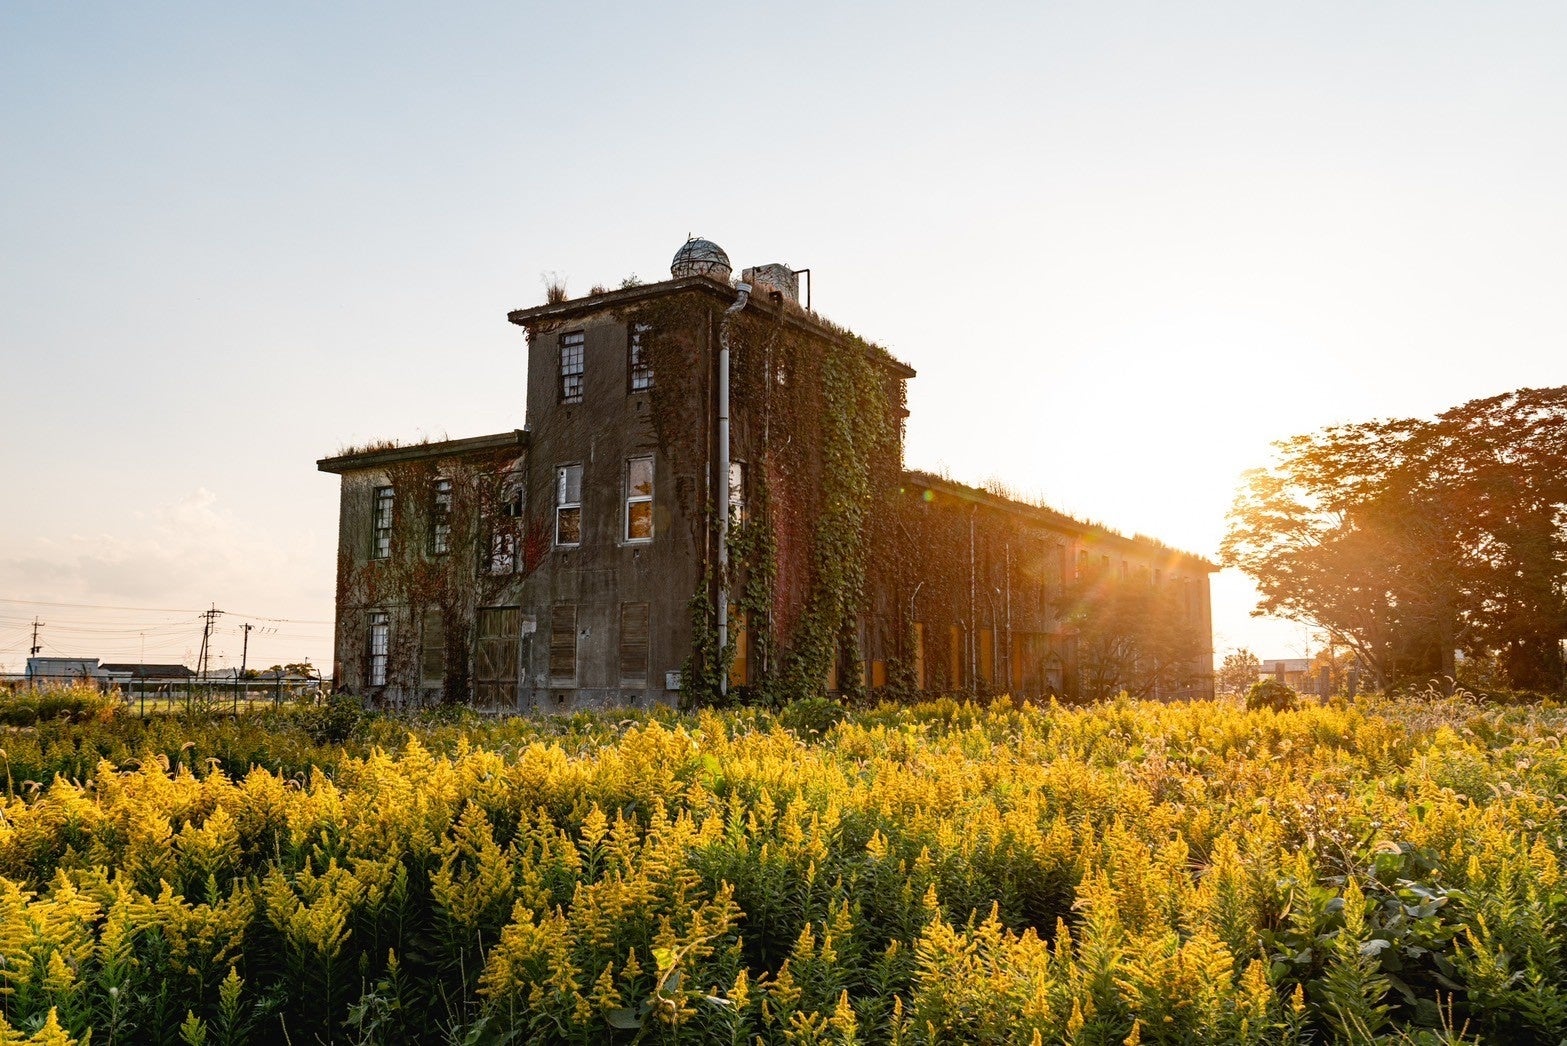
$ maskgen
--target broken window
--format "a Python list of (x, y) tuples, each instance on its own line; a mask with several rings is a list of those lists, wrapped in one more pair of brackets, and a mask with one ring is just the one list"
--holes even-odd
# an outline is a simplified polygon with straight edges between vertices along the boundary
[(582, 468), (580, 464), (561, 466), (557, 468), (556, 515), (555, 545), (579, 545), (581, 540), (581, 502)]
[(730, 519), (733, 524), (738, 525), (745, 523), (747, 519), (746, 502), (746, 464), (742, 461), (733, 461), (729, 467), (728, 494), (728, 503)]
[(629, 391), (636, 392), (651, 389), (653, 384), (653, 372), (649, 352), (650, 326), (642, 323), (635, 323), (630, 326), (628, 337), (628, 375)]
[(394, 489), (390, 486), (378, 486), (374, 488), (372, 518), (373, 536), (371, 554), (372, 559), (388, 559), (390, 555), (394, 500)]
[(560, 337), (560, 374), (559, 399), (561, 403), (581, 403), (583, 398), (585, 333), (578, 331), (564, 334)]
[(523, 507), (524, 478), (519, 472), (505, 474), (498, 482), (496, 514), (492, 520), (488, 550), (484, 565), (485, 572), (492, 575), (510, 574), (522, 569), (519, 537)]
[(629, 541), (647, 541), (653, 538), (653, 489), (654, 479), (653, 458), (649, 456), (630, 458), (627, 464), (626, 491), (625, 539)]

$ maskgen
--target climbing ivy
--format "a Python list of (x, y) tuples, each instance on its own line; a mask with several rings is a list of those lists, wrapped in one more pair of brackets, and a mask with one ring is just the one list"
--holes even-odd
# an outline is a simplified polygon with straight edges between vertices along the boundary
[[(745, 617), (753, 667), (749, 699), (773, 705), (820, 694), (834, 662), (842, 666), (842, 691), (852, 697), (863, 688), (861, 624), (873, 610), (869, 586), (875, 555), (893, 552), (892, 513), (901, 461), (902, 386), (885, 351), (790, 304), (766, 304), (754, 302), (731, 323), (731, 393), (735, 457), (750, 466), (747, 516), (729, 532), (731, 606)], [(705, 567), (690, 604), (694, 646), (683, 675), (687, 701), (717, 702), (734, 657), (735, 634), (718, 650), (713, 607), (716, 557), (710, 543), (715, 511), (728, 511), (727, 496), (708, 477), (712, 412), (712, 355), (716, 348), (720, 307), (702, 295), (685, 293), (641, 304), (624, 320), (650, 326), (646, 342), (656, 378), (651, 394), (655, 430), (675, 475), (694, 478), (680, 506), (694, 523), (690, 537)]]

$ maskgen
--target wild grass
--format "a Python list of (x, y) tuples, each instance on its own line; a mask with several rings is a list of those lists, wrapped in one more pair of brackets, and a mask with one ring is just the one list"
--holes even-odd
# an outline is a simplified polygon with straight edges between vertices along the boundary
[(1561, 878), (1567, 763), (1558, 741), (1567, 716), (1552, 706), (1501, 708), (1466, 699), (1377, 699), (1248, 712), (1237, 702), (1029, 708), (1003, 699), (986, 706), (948, 701), (832, 712), (640, 713), (555, 720), (411, 721), (356, 716), (331, 744), (309, 709), (214, 720), (174, 717), (55, 720), (0, 732), (10, 773), (0, 824), (0, 1009), (13, 1041), (165, 1042), (395, 1042), (694, 1043), (1552, 1042), (1567, 1034), (1567, 893)]

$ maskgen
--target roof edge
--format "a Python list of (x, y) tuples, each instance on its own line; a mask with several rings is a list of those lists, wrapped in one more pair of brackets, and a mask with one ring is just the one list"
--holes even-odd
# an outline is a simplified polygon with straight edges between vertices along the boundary
[[(615, 290), (508, 312), (508, 322), (525, 327), (542, 322), (565, 322), (592, 311), (608, 308), (623, 308), (639, 301), (665, 297), (691, 290), (711, 295), (717, 304), (732, 304), (737, 292), (729, 285), (704, 276), (691, 276)], [(913, 367), (895, 357), (882, 346), (856, 335), (850, 335), (814, 313), (753, 297), (747, 307), (776, 315), (781, 314), (785, 323), (844, 347), (862, 346), (868, 349), (873, 358), (901, 377), (909, 379), (917, 375)]]
[(528, 447), (531, 437), (527, 430), (518, 429), (507, 432), (472, 437), (354, 452), (317, 459), (318, 471), (336, 474), (412, 461), (455, 456), (484, 451)]
[(904, 477), (959, 498), (1025, 517), (1078, 534), (1102, 536), (1130, 545), (1156, 549), (1203, 567), (1209, 573), (1222, 569), (1206, 557), (1170, 546), (1153, 538), (1137, 535), (1129, 536), (1104, 525), (1081, 520), (1051, 508), (1022, 502), (924, 471), (904, 469)]

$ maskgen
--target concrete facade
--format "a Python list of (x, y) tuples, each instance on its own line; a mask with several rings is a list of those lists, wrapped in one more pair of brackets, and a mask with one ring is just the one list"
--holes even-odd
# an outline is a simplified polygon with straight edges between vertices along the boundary
[[(508, 318), (528, 333), (526, 428), (508, 433), (408, 447), (369, 448), (320, 460), (318, 468), (341, 477), (335, 676), (339, 687), (391, 705), (465, 699), (496, 711), (569, 709), (680, 701), (684, 667), (696, 638), (691, 604), (714, 598), (714, 505), (726, 502), (727, 477), (716, 476), (713, 442), (719, 317), (736, 298), (735, 288), (705, 276), (690, 276), (512, 312)], [(868, 605), (859, 626), (862, 666), (836, 666), (823, 685), (843, 687), (842, 671), (862, 670), (867, 687), (888, 686), (890, 662), (918, 666), (914, 689), (1068, 694), (1077, 685), (1071, 634), (1051, 601), (1086, 554), (1165, 583), (1190, 586), (1193, 621), (1209, 638), (1207, 561), (921, 473), (901, 471), (902, 385), (914, 372), (881, 350), (848, 336), (782, 295), (752, 297), (746, 313), (758, 332), (781, 331), (813, 353), (864, 352), (885, 377), (898, 441), (874, 467), (902, 480), (903, 495), (875, 510), (896, 514), (911, 542), (893, 556), (873, 557)], [(758, 334), (735, 360), (732, 458), (803, 505), (824, 464), (805, 440), (768, 439), (773, 398), (790, 392), (785, 366), (760, 350), (776, 342)], [(776, 626), (784, 635), (807, 596), (808, 555), (779, 546)], [(741, 651), (734, 684), (754, 683), (771, 668)], [(656, 358), (641, 340), (655, 325), (663, 347)]]

